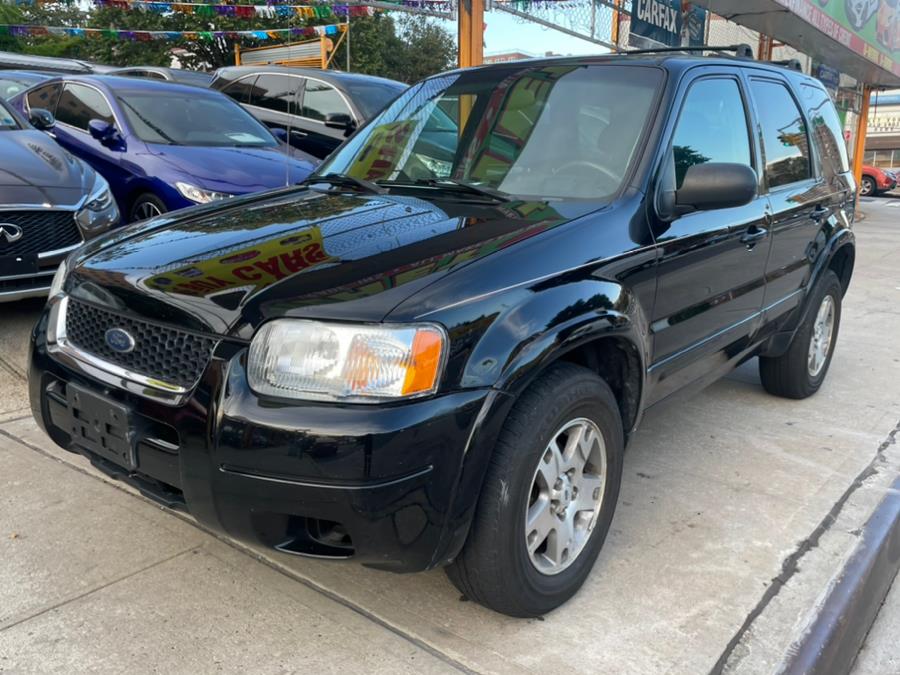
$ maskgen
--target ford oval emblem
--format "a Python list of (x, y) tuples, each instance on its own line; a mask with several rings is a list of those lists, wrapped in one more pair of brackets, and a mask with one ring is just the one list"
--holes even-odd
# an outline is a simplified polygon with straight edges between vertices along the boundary
[(110, 349), (119, 353), (128, 353), (134, 350), (135, 346), (135, 341), (132, 335), (123, 329), (116, 327), (107, 330), (105, 334), (105, 340)]

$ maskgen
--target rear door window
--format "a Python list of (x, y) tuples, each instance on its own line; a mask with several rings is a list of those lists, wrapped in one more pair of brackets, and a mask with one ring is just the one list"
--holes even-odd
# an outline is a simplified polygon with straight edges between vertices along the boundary
[(690, 166), (710, 162), (743, 164), (752, 167), (751, 148), (746, 112), (740, 88), (735, 78), (704, 78), (694, 83), (686, 95), (673, 138), (672, 144), (676, 171), (676, 184), (679, 189)]
[(27, 94), (28, 109), (43, 108), (55, 114), (57, 103), (62, 87), (61, 82), (56, 82), (50, 84), (38, 87)]
[(297, 102), (299, 98), (298, 91), (303, 81), (299, 78), (287, 75), (273, 74), (260, 74), (249, 93), (249, 104), (270, 110), (287, 114), (297, 114)]
[(785, 84), (771, 80), (751, 79), (751, 86), (761, 127), (765, 165), (765, 172), (769, 188), (776, 188), (812, 178), (809, 141), (805, 122), (797, 103)]
[(303, 99), (302, 116), (319, 121), (324, 121), (327, 115), (334, 113), (352, 116), (351, 111), (341, 96), (335, 88), (323, 82), (307, 79)]

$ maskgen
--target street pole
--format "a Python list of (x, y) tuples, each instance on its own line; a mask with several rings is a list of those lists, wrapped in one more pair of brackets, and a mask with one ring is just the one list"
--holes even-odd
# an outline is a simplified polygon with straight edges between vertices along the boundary
[(857, 125), (853, 164), (853, 171), (857, 186), (857, 193), (861, 184), (868, 124), (868, 119), (872, 89), (871, 85), (863, 85), (862, 100)]
[(462, 68), (481, 65), (483, 61), (484, 4), (484, 0), (459, 0), (458, 11), (458, 65)]
[(346, 64), (346, 71), (350, 72), (350, 9), (349, 5), (347, 9), (346, 26), (345, 36)]

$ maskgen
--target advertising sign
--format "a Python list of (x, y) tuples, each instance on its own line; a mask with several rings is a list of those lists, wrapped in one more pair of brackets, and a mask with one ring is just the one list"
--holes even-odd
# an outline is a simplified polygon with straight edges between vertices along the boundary
[(706, 24), (708, 12), (706, 9), (688, 3), (685, 8), (684, 18), (685, 30), (688, 40), (688, 45), (693, 47), (698, 46), (704, 46), (706, 42)]
[(900, 2), (896, 0), (775, 0), (780, 4), (841, 44), (891, 72), (900, 75)]
[(682, 39), (682, 0), (634, 0), (632, 5), (633, 9), (630, 24), (630, 44), (635, 47), (644, 48), (650, 48), (662, 46), (680, 46)]

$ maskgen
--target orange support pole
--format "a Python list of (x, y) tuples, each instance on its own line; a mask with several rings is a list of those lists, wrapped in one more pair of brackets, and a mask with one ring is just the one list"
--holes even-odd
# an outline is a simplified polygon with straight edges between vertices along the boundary
[(870, 104), (870, 99), (872, 88), (868, 85), (864, 85), (863, 90), (863, 98), (857, 126), (853, 162), (853, 171), (858, 188), (861, 183), (868, 124), (868, 119)]
[(463, 68), (481, 65), (483, 61), (484, 6), (484, 0), (460, 0), (458, 4), (458, 65)]

